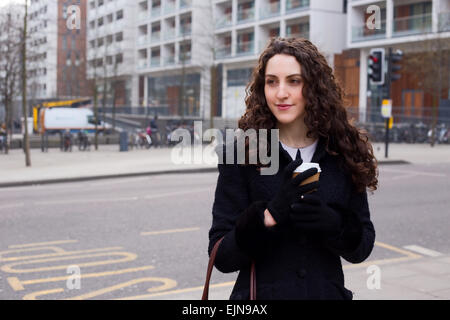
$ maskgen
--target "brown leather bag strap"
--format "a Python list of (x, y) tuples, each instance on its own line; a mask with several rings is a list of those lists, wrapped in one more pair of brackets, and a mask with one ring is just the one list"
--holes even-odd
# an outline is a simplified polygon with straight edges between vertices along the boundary
[(218, 248), (224, 237), (221, 237), (215, 244), (211, 252), (209, 261), (207, 269), (206, 281), (205, 281), (203, 293), (202, 298), (202, 300), (208, 300), (209, 289), (209, 285), (212, 271), (214, 264), (215, 259), (218, 249)]
[[(202, 300), (208, 300), (209, 290), (209, 285), (213, 267), (214, 267), (214, 263), (220, 243), (221, 243), (224, 237), (221, 237), (215, 244), (211, 252), (208, 265), (206, 278), (205, 282), (202, 296)], [(252, 261), (250, 272), (250, 300), (256, 300), (256, 280), (255, 263), (256, 262)]]
[(255, 263), (253, 260), (251, 264), (250, 275), (250, 300), (256, 300), (256, 278)]

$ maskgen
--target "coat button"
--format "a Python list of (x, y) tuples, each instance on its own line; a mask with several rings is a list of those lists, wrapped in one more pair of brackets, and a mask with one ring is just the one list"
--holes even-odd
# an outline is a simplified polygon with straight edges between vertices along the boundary
[(297, 270), (297, 272), (296, 272), (299, 278), (303, 279), (306, 275), (306, 273), (307, 273), (305, 269), (299, 269), (301, 270)]

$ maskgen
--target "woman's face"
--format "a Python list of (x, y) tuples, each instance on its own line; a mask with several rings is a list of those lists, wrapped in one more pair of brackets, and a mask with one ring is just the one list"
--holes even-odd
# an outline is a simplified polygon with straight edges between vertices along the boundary
[(294, 56), (283, 54), (277, 54), (268, 60), (265, 72), (265, 84), (264, 89), (266, 101), (271, 111), (280, 124), (289, 124), (298, 121), (303, 121), (305, 114), (305, 101), (302, 93), (303, 83), (301, 75), (301, 67)]

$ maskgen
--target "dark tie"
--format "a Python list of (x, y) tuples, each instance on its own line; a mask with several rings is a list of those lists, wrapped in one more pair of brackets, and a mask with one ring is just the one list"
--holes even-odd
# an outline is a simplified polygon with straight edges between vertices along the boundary
[(298, 149), (295, 160), (301, 159), (301, 156), (300, 149)]

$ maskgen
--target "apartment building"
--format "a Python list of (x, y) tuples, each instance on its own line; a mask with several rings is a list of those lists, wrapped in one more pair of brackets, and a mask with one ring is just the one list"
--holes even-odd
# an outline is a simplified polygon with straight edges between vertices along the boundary
[[(395, 51), (400, 49), (405, 57), (418, 54), (424, 51), (432, 51), (437, 50), (433, 47), (437, 40), (447, 56), (450, 51), (450, 2), (446, 0), (353, 0), (348, 2), (347, 31), (347, 48), (356, 50), (358, 57), (353, 53), (353, 63), (358, 64), (359, 74), (353, 81), (353, 88), (358, 87), (358, 100), (360, 121), (379, 121), (379, 110), (384, 93), (381, 87), (373, 86), (367, 78), (368, 58), (371, 48), (385, 48), (387, 53), (390, 47)], [(430, 107), (433, 103), (433, 97), (421, 86), (419, 81), (413, 77), (414, 70), (401, 70), (401, 79), (393, 83), (391, 96), (393, 101), (394, 113), (398, 119), (411, 116), (419, 118), (431, 115)], [(381, 20), (378, 28), (369, 28), (367, 24), (368, 18), (374, 13), (368, 11), (369, 6), (378, 6)], [(448, 92), (448, 68), (443, 79), (443, 91), (447, 85), (447, 94), (440, 99), (449, 99)]]
[(88, 63), (87, 72), (88, 79), (95, 83), (100, 106), (105, 105), (111, 106), (113, 102), (117, 106), (138, 106), (138, 78), (135, 68), (136, 32), (137, 1), (115, 0), (87, 0), (87, 59)]
[(222, 76), (222, 85), (218, 93), (219, 101), (214, 107), (215, 116), (227, 119), (237, 119), (245, 112), (245, 88), (250, 78), (251, 72), (257, 61), (259, 55), (263, 50), (271, 37), (303, 37), (313, 42), (325, 56), (330, 64), (334, 66), (334, 55), (340, 53), (344, 50), (346, 42), (345, 36), (346, 10), (345, 1), (336, 0), (215, 0), (214, 6), (215, 23), (214, 27), (215, 45), (216, 49), (215, 62), (219, 67), (219, 72)]
[[(28, 13), (29, 19), (28, 62), (29, 61), (28, 71), (29, 100), (32, 102), (50, 99), (58, 99), (88, 96), (90, 91), (86, 81), (86, 48), (85, 44), (86, 36), (86, 29), (80, 26), (85, 25), (86, 17), (86, 0), (31, 0)], [(76, 6), (76, 16), (72, 17), (79, 20), (79, 27), (72, 27), (67, 22), (72, 16), (73, 11), (69, 11), (69, 6)]]
[(139, 104), (151, 108), (160, 115), (175, 117), (208, 118), (210, 101), (210, 69), (213, 63), (213, 34), (211, 26), (213, 25), (212, 8), (212, 2), (199, 0), (146, 0), (138, 1), (137, 32), (137, 61), (136, 70), (140, 77), (139, 94)]

